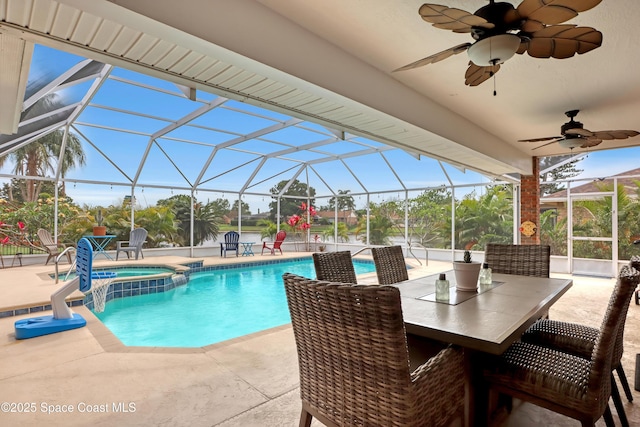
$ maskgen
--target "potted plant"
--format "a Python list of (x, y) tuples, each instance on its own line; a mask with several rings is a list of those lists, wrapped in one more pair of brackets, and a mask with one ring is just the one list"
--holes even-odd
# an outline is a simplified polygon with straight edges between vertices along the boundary
[(456, 289), (462, 291), (477, 291), (478, 280), (481, 266), (481, 263), (472, 261), (471, 252), (465, 249), (462, 261), (454, 261), (453, 265), (456, 281)]
[(95, 218), (97, 224), (93, 228), (93, 235), (96, 236), (105, 236), (106, 234), (106, 226), (102, 225), (104, 219), (102, 214), (102, 210), (98, 209), (96, 213)]

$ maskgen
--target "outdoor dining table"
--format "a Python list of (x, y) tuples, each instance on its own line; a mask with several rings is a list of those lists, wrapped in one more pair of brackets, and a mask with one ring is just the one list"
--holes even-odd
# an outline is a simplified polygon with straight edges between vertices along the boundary
[(549, 309), (573, 284), (572, 279), (556, 278), (546, 278), (500, 274), (493, 274), (493, 283), (475, 292), (456, 291), (454, 273), (450, 271), (447, 276), (451, 283), (449, 302), (435, 301), (435, 284), (438, 274), (405, 281), (394, 285), (400, 289), (404, 321), (407, 333), (446, 343), (451, 343), (465, 349), (465, 365), (467, 410), (465, 416), (467, 426), (484, 424), (476, 419), (475, 402), (475, 385), (481, 372), (481, 367), (474, 365), (474, 360), (482, 353), (501, 355), (532, 324), (547, 313)]

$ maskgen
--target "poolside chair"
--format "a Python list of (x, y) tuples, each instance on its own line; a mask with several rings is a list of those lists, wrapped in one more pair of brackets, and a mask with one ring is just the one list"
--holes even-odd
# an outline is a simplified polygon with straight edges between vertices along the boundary
[(392, 284), (407, 280), (409, 279), (406, 264), (401, 246), (395, 246), (371, 248), (379, 284)]
[(317, 279), (332, 282), (340, 282), (357, 284), (355, 269), (352, 260), (351, 251), (338, 251), (336, 252), (329, 252), (313, 253), (312, 256)]
[(224, 242), (220, 242), (220, 246), (221, 256), (226, 257), (227, 251), (235, 251), (237, 257), (239, 254), (239, 241), (240, 235), (234, 231), (230, 231), (224, 234)]
[(263, 254), (265, 249), (269, 249), (272, 255), (275, 255), (275, 250), (279, 250), (282, 255), (282, 251), (281, 246), (287, 235), (286, 231), (282, 230), (276, 234), (276, 238), (274, 242), (273, 242), (271, 246), (268, 245), (267, 242), (263, 242), (263, 245), (261, 254)]
[(144, 259), (142, 251), (142, 246), (145, 242), (148, 233), (146, 229), (142, 228), (136, 228), (130, 232), (130, 237), (128, 241), (117, 241), (116, 260), (118, 260), (119, 253), (122, 252), (126, 253), (128, 259), (130, 257), (129, 252), (134, 252), (136, 261), (140, 255)]
[[(522, 341), (515, 342), (500, 356), (486, 356), (483, 363), (484, 369), (482, 382), (491, 390), (508, 395), (578, 420), (585, 426), (594, 426), (599, 418), (604, 417), (606, 425), (610, 427), (614, 425), (608, 402), (612, 389), (611, 374), (616, 338), (634, 290), (640, 281), (640, 272), (629, 266), (624, 266), (621, 270), (612, 294), (592, 351), (588, 359), (555, 349)], [(485, 390), (477, 395), (485, 399), (489, 390)], [(479, 404), (479, 408), (486, 407), (486, 401)]]
[[(46, 266), (51, 259), (58, 256), (60, 254), (68, 247), (63, 244), (56, 242), (49, 231), (41, 228), (37, 232), (40, 241), (43, 248), (47, 251), (48, 255), (45, 264)], [(71, 263), (72, 261), (70, 252), (67, 252), (66, 255), (68, 262)]]
[(327, 426), (399, 426), (408, 427), (448, 425), (464, 412), (464, 369), (463, 352), (451, 346), (412, 360), (412, 352), (408, 344), (403, 318), (399, 288), (389, 286), (345, 284), (313, 280), (287, 273), (283, 278), (297, 348), (302, 406), (299, 425), (309, 427), (314, 417)]

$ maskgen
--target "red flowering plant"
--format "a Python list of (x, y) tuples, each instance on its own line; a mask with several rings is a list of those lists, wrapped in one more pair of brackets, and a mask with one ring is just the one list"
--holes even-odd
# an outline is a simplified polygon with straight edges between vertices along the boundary
[(28, 239), (26, 231), (26, 225), (23, 221), (18, 221), (15, 225), (6, 223), (0, 220), (0, 245), (27, 246), (32, 246)]
[(293, 233), (304, 238), (305, 246), (305, 250), (309, 252), (309, 230), (314, 218), (317, 214), (317, 213), (314, 207), (303, 202), (299, 205), (300, 213), (292, 215), (288, 218), (287, 223)]

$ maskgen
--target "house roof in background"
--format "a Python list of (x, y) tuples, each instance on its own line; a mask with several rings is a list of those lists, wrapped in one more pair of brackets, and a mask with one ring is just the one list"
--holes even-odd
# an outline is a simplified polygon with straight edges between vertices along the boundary
[[(614, 181), (613, 178), (617, 178), (618, 185), (622, 185), (628, 195), (637, 195), (640, 188), (640, 168), (638, 168), (617, 174), (605, 179), (595, 179), (589, 182), (579, 185), (571, 187), (571, 194), (584, 194), (601, 192), (601, 186), (607, 184), (612, 185)], [(541, 198), (541, 202), (547, 199), (567, 198), (567, 191), (566, 189), (545, 196)]]

